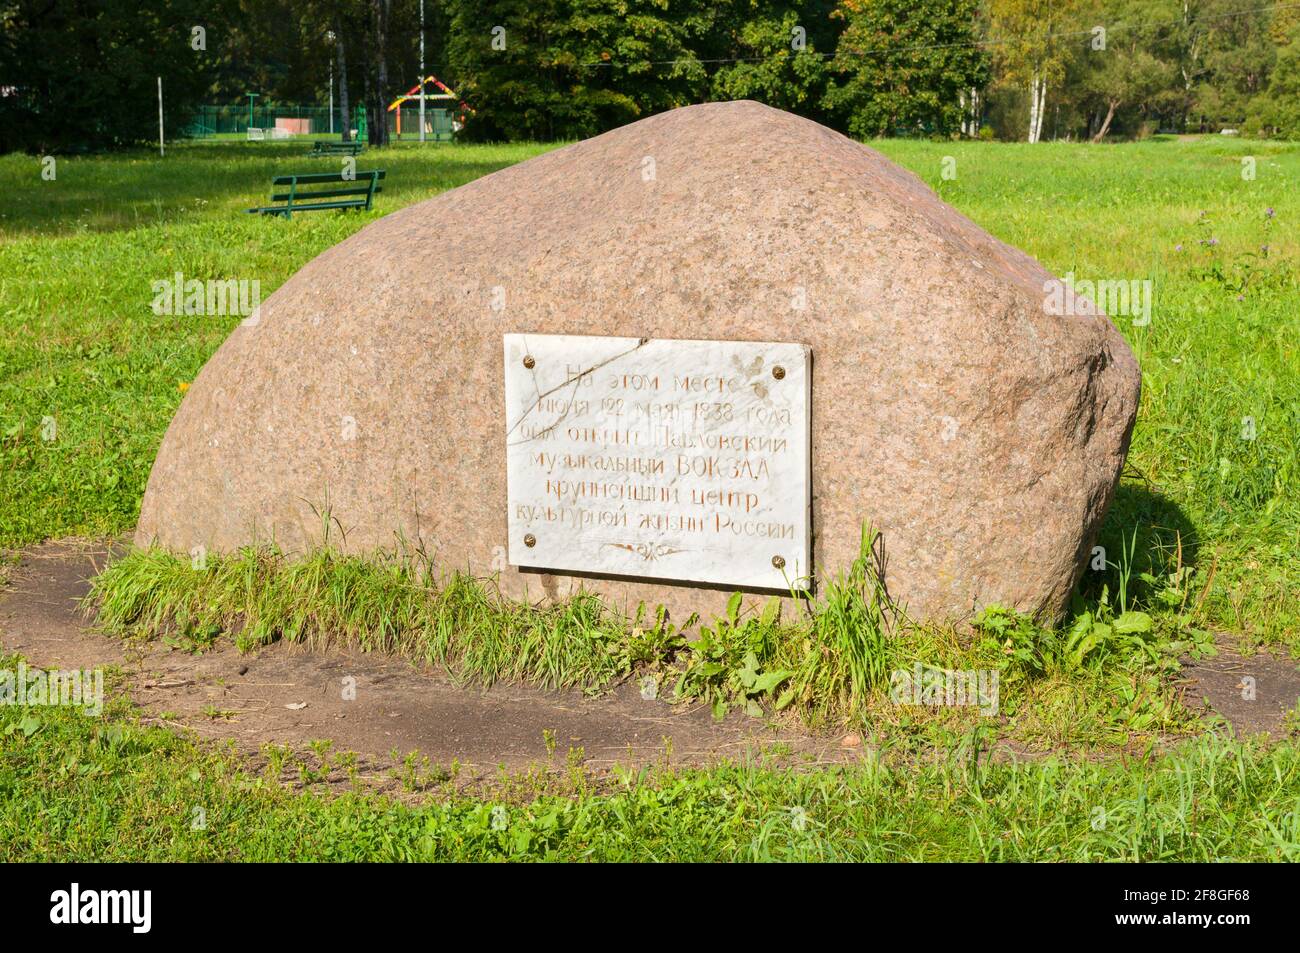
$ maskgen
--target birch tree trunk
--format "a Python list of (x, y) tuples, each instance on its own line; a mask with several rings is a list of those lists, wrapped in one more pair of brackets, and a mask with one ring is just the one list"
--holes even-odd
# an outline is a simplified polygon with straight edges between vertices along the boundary
[(1041, 141), (1042, 137), (1042, 129), (1045, 117), (1047, 98), (1047, 81), (1045, 76), (1040, 83), (1040, 101), (1038, 111), (1038, 128), (1035, 134), (1035, 142)]
[(1039, 117), (1038, 113), (1039, 107), (1039, 90), (1040, 80), (1036, 71), (1031, 78), (1031, 95), (1029, 127), (1027, 141), (1035, 144), (1036, 140)]
[(1033, 78), (1031, 89), (1031, 110), (1030, 127), (1028, 141), (1033, 144), (1040, 141), (1042, 128), (1046, 107), (1047, 79), (1036, 74)]

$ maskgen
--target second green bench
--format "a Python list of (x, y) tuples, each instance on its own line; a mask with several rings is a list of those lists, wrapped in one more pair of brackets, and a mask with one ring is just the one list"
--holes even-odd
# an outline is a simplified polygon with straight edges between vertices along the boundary
[(343, 156), (355, 156), (365, 149), (364, 143), (357, 141), (341, 141), (337, 142), (327, 141), (315, 141), (312, 150), (308, 153), (308, 157)]
[(312, 173), (275, 176), (272, 181), (271, 203), (283, 203), (247, 209), (249, 213), (280, 215), (291, 219), (293, 212), (322, 210), (355, 209), (369, 210), (372, 206), (374, 195), (382, 190), (380, 183), (385, 177), (385, 170), (356, 171), (351, 177), (340, 173)]

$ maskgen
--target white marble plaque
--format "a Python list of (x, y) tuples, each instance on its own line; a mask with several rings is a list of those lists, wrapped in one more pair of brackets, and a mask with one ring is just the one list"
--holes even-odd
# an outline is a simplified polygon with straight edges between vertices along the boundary
[(557, 571), (665, 579), (787, 591), (810, 587), (810, 381), (808, 348), (799, 344), (524, 334), (504, 335), (509, 558), (515, 566)]

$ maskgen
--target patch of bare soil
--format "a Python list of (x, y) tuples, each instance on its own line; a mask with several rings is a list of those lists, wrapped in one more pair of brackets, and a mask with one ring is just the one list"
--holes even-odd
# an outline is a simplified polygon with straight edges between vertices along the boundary
[(1287, 713), (1300, 705), (1300, 666), (1291, 658), (1260, 653), (1246, 658), (1220, 640), (1218, 656), (1185, 663), (1182, 672), (1184, 705), (1193, 710), (1200, 706), (1215, 712), (1227, 721), (1241, 737), (1265, 732), (1273, 738), (1282, 738), (1288, 732)]
[[(840, 735), (810, 735), (735, 714), (719, 724), (705, 707), (642, 699), (636, 683), (625, 683), (598, 697), (501, 684), (488, 690), (458, 685), (441, 671), (385, 656), (346, 650), (311, 651), (283, 642), (243, 655), (227, 641), (199, 656), (161, 643), (129, 644), (97, 632), (77, 608), (91, 577), (109, 556), (106, 545), (61, 541), (27, 551), (0, 594), (0, 645), (42, 668), (79, 669), (114, 665), (127, 673), (128, 690), (148, 719), (213, 740), (232, 740), (244, 751), (258, 756), (267, 743), (303, 750), (314, 741), (330, 739), (336, 751), (354, 751), (368, 771), (384, 772), (412, 751), (443, 768), (458, 761), (464, 781), (488, 780), (505, 770), (564, 769), (571, 750), (581, 749), (584, 767), (597, 773), (619, 764), (632, 767), (669, 761), (679, 767), (762, 753), (796, 764), (854, 761), (862, 749), (842, 747)], [(1186, 704), (1219, 713), (1241, 735), (1286, 733), (1286, 713), (1300, 697), (1300, 671), (1292, 660), (1261, 655), (1248, 658), (1221, 644), (1218, 657), (1186, 664), (1181, 676)]]
[(344, 650), (312, 651), (282, 642), (242, 655), (227, 640), (202, 655), (171, 649), (161, 642), (127, 643), (95, 631), (78, 607), (92, 576), (109, 556), (106, 546), (60, 542), (28, 550), (0, 596), (0, 644), (41, 668), (80, 669), (113, 665), (127, 672), (130, 695), (150, 718), (216, 740), (233, 739), (242, 749), (258, 753), (266, 743), (303, 748), (315, 740), (331, 739), (335, 750), (355, 752), (368, 767), (394, 764), (390, 752), (416, 752), (443, 768), (457, 760), (466, 780), (537, 767), (565, 768), (571, 749), (582, 749), (584, 767), (597, 772), (618, 763), (633, 766), (670, 761), (675, 765), (701, 764), (774, 749), (798, 763), (853, 759), (857, 752), (841, 749), (839, 736), (811, 736), (768, 725), (737, 713), (718, 724), (706, 707), (643, 699), (636, 683), (626, 683), (599, 697), (501, 684), (488, 690), (458, 685), (443, 672), (379, 654)]

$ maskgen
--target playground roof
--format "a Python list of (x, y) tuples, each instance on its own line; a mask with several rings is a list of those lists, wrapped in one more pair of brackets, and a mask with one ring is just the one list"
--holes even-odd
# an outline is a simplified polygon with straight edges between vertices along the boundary
[(443, 83), (436, 76), (429, 74), (422, 82), (418, 83), (405, 93), (394, 100), (389, 106), (387, 111), (393, 111), (404, 102), (417, 98), (422, 87), (431, 83), (443, 92), (432, 94), (425, 93), (425, 100), (449, 101), (458, 101), (461, 108), (469, 113), (474, 111), (462, 100), (458, 96), (454, 91)]

